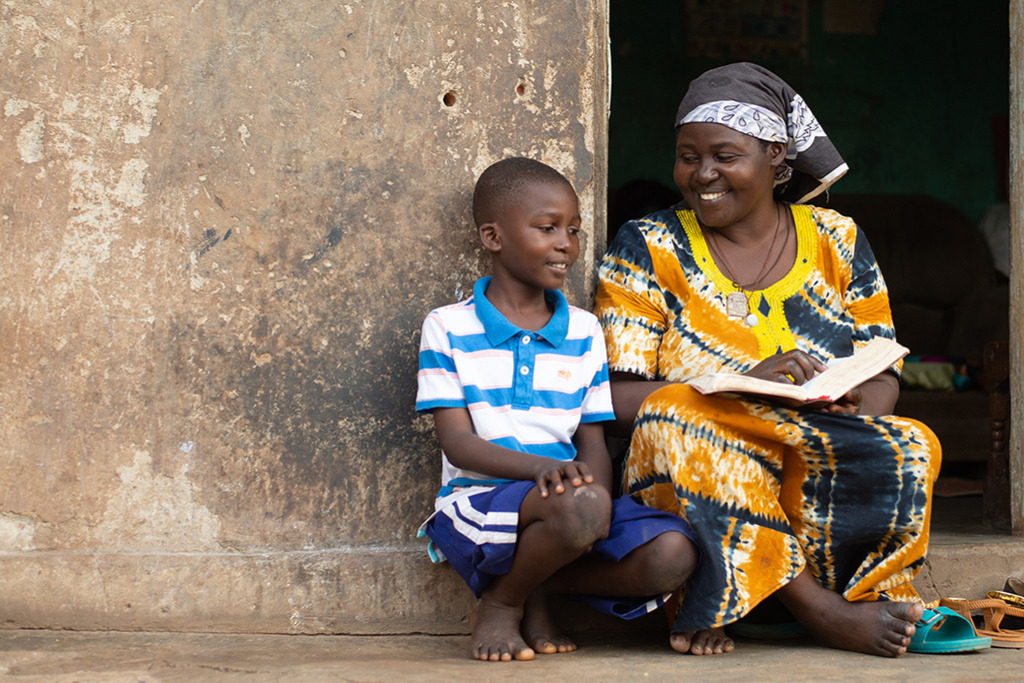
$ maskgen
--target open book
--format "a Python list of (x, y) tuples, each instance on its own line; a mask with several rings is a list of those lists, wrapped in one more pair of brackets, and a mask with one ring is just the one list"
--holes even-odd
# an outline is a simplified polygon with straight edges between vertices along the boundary
[(736, 374), (716, 373), (699, 376), (686, 382), (703, 394), (712, 394), (726, 392), (778, 397), (802, 403), (833, 402), (839, 399), (851, 389), (874, 377), (888, 368), (907, 354), (909, 350), (891, 339), (876, 337), (851, 356), (830, 361), (828, 369), (818, 374), (802, 385), (782, 383)]

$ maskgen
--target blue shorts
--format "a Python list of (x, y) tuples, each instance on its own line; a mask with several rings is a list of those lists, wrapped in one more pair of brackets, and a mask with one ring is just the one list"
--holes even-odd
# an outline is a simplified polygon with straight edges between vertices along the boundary
[[(537, 484), (532, 481), (519, 481), (494, 487), (465, 497), (443, 508), (423, 526), (436, 548), (466, 582), (477, 598), (496, 577), (509, 573), (516, 546), (519, 509), (525, 496)], [(626, 495), (614, 500), (608, 536), (596, 542), (589, 554), (597, 553), (618, 562), (636, 548), (668, 531), (677, 531), (694, 540), (688, 524), (678, 516), (644, 506)], [(628, 598), (596, 596), (571, 596), (604, 612), (625, 619), (632, 619), (657, 609), (671, 594)]]

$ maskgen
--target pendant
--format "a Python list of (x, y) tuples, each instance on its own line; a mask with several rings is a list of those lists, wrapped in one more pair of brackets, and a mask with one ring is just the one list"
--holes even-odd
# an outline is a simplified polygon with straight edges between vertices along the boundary
[(755, 327), (758, 323), (758, 317), (753, 313), (749, 313), (745, 318), (745, 323), (750, 327)]
[(747, 298), (742, 292), (734, 292), (726, 295), (726, 312), (729, 319), (746, 317), (749, 311), (749, 306)]

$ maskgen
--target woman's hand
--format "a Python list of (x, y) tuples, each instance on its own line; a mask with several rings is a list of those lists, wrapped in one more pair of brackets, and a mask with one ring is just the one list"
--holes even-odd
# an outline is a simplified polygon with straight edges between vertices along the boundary
[[(899, 394), (899, 386), (896, 375), (886, 371), (851, 390), (838, 400), (820, 409), (834, 414), (863, 415), (884, 415), (891, 414)], [(792, 350), (766, 359), (745, 374), (763, 379), (784, 383), (803, 384), (819, 373), (827, 369), (826, 365), (805, 352), (798, 350)]]
[(538, 470), (533, 477), (542, 498), (548, 498), (549, 490), (553, 490), (555, 494), (562, 494), (566, 489), (564, 481), (568, 482), (573, 488), (581, 486), (585, 483), (589, 484), (595, 481), (586, 463), (575, 461), (552, 461), (544, 464)]
[(853, 388), (838, 400), (825, 406), (820, 410), (835, 414), (842, 414), (855, 415), (860, 414), (863, 395), (859, 388)]
[[(869, 380), (847, 394), (847, 396), (856, 391), (860, 396), (856, 414), (876, 416), (892, 414), (899, 395), (899, 382), (895, 374), (887, 370)], [(842, 400), (846, 400), (846, 395)]]
[(776, 382), (801, 385), (819, 373), (827, 369), (827, 365), (805, 352), (797, 349), (766, 358), (745, 374), (749, 376)]

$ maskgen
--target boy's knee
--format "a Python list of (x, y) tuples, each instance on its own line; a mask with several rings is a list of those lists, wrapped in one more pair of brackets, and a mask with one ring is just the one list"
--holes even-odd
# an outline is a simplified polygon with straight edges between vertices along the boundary
[(668, 592), (678, 588), (690, 578), (696, 568), (698, 552), (693, 542), (680, 532), (671, 531), (661, 534), (646, 544), (644, 573), (649, 579), (652, 588), (651, 592)]
[(610, 521), (612, 505), (610, 495), (601, 487), (585, 485), (569, 489), (560, 495), (559, 513), (551, 521), (567, 546), (583, 550), (607, 534)]

